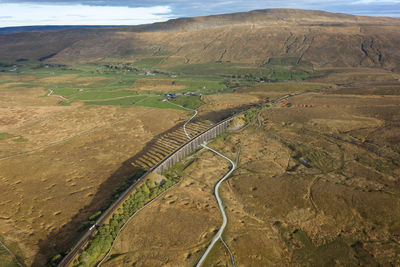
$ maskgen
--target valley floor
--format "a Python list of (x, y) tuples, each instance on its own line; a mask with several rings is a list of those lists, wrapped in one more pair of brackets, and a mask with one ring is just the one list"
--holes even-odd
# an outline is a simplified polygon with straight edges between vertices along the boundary
[[(400, 244), (398, 222), (400, 218), (400, 193), (398, 185), (400, 178), (400, 151), (397, 140), (399, 129), (400, 96), (380, 97), (363, 93), (366, 89), (360, 88), (357, 96), (344, 94), (345, 89), (322, 94), (309, 94), (293, 98), (274, 107), (263, 109), (257, 119), (246, 129), (217, 138), (212, 147), (234, 159), (240, 145), (241, 150), (238, 168), (221, 188), (221, 193), (228, 216), (228, 225), (223, 238), (231, 249), (238, 266), (271, 266), (306, 265), (321, 266), (342, 265), (399, 265)], [(195, 155), (196, 159), (182, 174), (182, 183), (140, 213), (121, 234), (105, 266), (129, 265), (150, 266), (158, 265), (175, 266), (192, 266), (197, 262), (220, 225), (222, 219), (213, 195), (213, 185), (228, 169), (228, 163), (207, 151), (202, 151)], [(222, 244), (218, 244), (207, 259), (206, 266), (231, 266), (230, 256)]]
[[(56, 263), (81, 232), (90, 227), (101, 209), (111, 201), (132, 174), (148, 168), (186, 140), (181, 126), (192, 114), (163, 100), (165, 92), (185, 93), (198, 91), (205, 94), (173, 99), (174, 103), (199, 110), (199, 118), (190, 128), (193, 133), (206, 129), (209, 125), (251, 105), (308, 90), (331, 88), (330, 92), (303, 95), (263, 110), (245, 130), (220, 137), (211, 146), (231, 158), (235, 158), (238, 147), (242, 147), (239, 165), (232, 178), (222, 185), (221, 195), (227, 208), (228, 224), (224, 237), (239, 264), (274, 265), (293, 263), (329, 264), (333, 260), (343, 263), (398, 263), (398, 219), (399, 191), (399, 75), (385, 71), (375, 73), (370, 69), (339, 70), (307, 82), (262, 82), (245, 78), (228, 78), (219, 75), (202, 77), (185, 75), (173, 78), (166, 74), (150, 76), (102, 65), (75, 65), (70, 68), (63, 65), (35, 65), (30, 63), (22, 66), (19, 73), (2, 72), (0, 78), (0, 239), (20, 261), (27, 265), (41, 266), (53, 258)], [(213, 194), (213, 185), (227, 171), (228, 163), (209, 152), (203, 151), (194, 156), (194, 161), (184, 170), (175, 170), (183, 179), (181, 183), (141, 212), (124, 230), (105, 265), (122, 264), (126, 262), (150, 266), (155, 264), (192, 265), (196, 263), (220, 225), (221, 220)], [(219, 242), (207, 260), (212, 264), (230, 264), (230, 256)], [(13, 263), (12, 256), (4, 249), (0, 249), (0, 261)], [(322, 263), (311, 255), (327, 255)], [(337, 86), (336, 81), (346, 84)]]

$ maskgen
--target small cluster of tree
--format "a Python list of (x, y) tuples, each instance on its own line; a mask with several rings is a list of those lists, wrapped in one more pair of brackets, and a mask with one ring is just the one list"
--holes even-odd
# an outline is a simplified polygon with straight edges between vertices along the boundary
[(77, 232), (81, 232), (87, 229), (93, 225), (98, 217), (106, 210), (111, 206), (111, 204), (115, 202), (123, 192), (142, 176), (145, 172), (145, 170), (141, 169), (140, 169), (132, 176), (125, 180), (123, 184), (117, 188), (113, 190), (111, 199), (104, 204), (99, 211), (96, 212), (89, 217), (87, 221), (84, 221), (79, 227)]
[[(141, 169), (137, 171), (131, 176), (127, 179), (117, 188), (113, 191), (111, 199), (104, 204), (101, 209), (90, 216), (87, 221), (85, 221), (79, 226), (78, 231), (79, 232), (85, 231), (95, 224), (96, 220), (100, 217), (102, 213), (112, 205), (119, 197), (124, 191), (141, 177), (142, 177), (146, 170)], [(47, 265), (50, 266), (57, 266), (64, 256), (66, 256), (71, 248), (69, 250), (60, 253), (56, 253), (48, 260)]]
[(114, 240), (122, 227), (133, 214), (157, 196), (176, 183), (175, 179), (168, 178), (161, 184), (148, 180), (139, 187), (137, 188), (136, 192), (129, 197), (111, 218), (108, 224), (101, 226), (93, 239), (89, 243), (86, 249), (80, 255), (78, 259), (75, 263), (75, 266), (93, 266), (98, 260), (100, 256), (108, 252)]
[(29, 59), (24, 58), (20, 58), (15, 61), (17, 62), (22, 62), (29, 61)]
[(0, 61), (0, 67), (9, 68), (9, 67), (13, 67), (16, 65), (7, 63), (1, 63)]
[[(56, 68), (60, 70), (74, 70), (74, 69), (66, 65), (62, 64), (55, 64), (45, 63), (41, 62), (41, 63), (31, 67), (33, 70), (45, 68)], [(21, 66), (23, 66), (22, 64)]]
[(43, 61), (50, 58), (54, 57), (57, 53), (53, 53), (46, 56), (42, 57), (41, 57), (37, 60), (42, 61)]
[(107, 64), (103, 66), (110, 69), (121, 70), (125, 70), (139, 72), (139, 70), (132, 65), (130, 64)]
[(249, 123), (253, 121), (256, 117), (259, 110), (257, 107), (256, 109), (252, 109), (244, 114), (244, 121), (247, 123)]

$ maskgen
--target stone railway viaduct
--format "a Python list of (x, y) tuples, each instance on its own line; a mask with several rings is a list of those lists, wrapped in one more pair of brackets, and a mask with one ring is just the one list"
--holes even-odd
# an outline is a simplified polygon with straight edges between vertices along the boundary
[(63, 267), (70, 266), (79, 253), (84, 249), (88, 242), (94, 235), (97, 231), (97, 227), (104, 225), (108, 220), (128, 198), (140, 184), (146, 181), (146, 177), (151, 173), (156, 173), (160, 174), (179, 161), (183, 158), (197, 149), (201, 144), (214, 138), (219, 135), (227, 129), (231, 123), (234, 117), (230, 117), (214, 125), (182, 145), (150, 169), (137, 180), (137, 182), (132, 185), (124, 192), (121, 195), (97, 220), (95, 224), (85, 233), (81, 237), (68, 254), (63, 259), (58, 266)]
[(196, 150), (201, 144), (216, 137), (226, 130), (229, 126), (233, 118), (229, 118), (215, 125), (209, 129), (197, 136), (187, 142), (173, 152), (157, 164), (150, 171), (155, 172), (160, 174), (189, 154)]
[[(97, 220), (95, 224), (85, 233), (81, 237), (68, 254), (63, 259), (58, 266), (63, 267), (69, 266), (77, 256), (88, 243), (88, 242), (94, 235), (97, 231), (98, 227), (103, 225), (125, 201), (139, 185), (146, 181), (146, 177), (151, 173), (155, 172), (160, 174), (186, 156), (194, 151), (204, 142), (216, 137), (227, 129), (235, 117), (246, 112), (242, 111), (214, 125), (197, 136), (182, 145), (150, 169), (125, 191), (121, 195)], [(321, 89), (309, 90), (299, 93), (286, 95), (270, 102), (271, 104), (275, 104), (289, 98), (307, 93), (324, 92), (328, 91), (331, 88), (323, 88)]]

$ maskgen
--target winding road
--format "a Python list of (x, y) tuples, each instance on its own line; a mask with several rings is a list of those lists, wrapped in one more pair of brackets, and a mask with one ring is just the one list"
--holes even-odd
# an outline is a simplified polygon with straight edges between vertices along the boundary
[[(145, 181), (145, 177), (158, 168), (162, 164), (169, 159), (176, 153), (186, 145), (192, 141), (189, 134), (186, 130), (186, 126), (195, 116), (192, 116), (184, 126), (185, 132), (189, 139), (189, 141), (178, 148), (168, 156), (162, 160), (150, 169), (144, 174), (133, 184), (125, 191), (121, 194), (119, 198), (105, 211), (102, 214), (97, 220), (95, 224), (84, 234), (80, 238), (74, 245), (71, 249), (69, 253), (62, 259), (58, 266), (61, 267), (65, 267), (70, 265), (79, 253), (96, 233), (98, 227), (103, 225), (106, 221), (129, 196), (133, 191), (136, 187)], [(201, 134), (204, 134), (213, 129), (215, 129), (222, 123), (226, 123), (226, 119), (205, 131)], [(182, 107), (187, 110), (191, 110), (186, 108)], [(196, 116), (197, 115), (197, 111), (195, 111)], [(171, 103), (175, 105), (177, 104)]]
[[(201, 266), (208, 255), (218, 240), (222, 240), (221, 241), (228, 251), (231, 257), (233, 265), (235, 267), (235, 264), (233, 255), (227, 244), (226, 244), (222, 238), (222, 234), (227, 224), (227, 218), (226, 214), (224, 210), (222, 201), (219, 195), (219, 188), (221, 184), (225, 181), (236, 168), (236, 163), (232, 161), (232, 160), (204, 144), (201, 144), (202, 147), (209, 150), (222, 157), (231, 163), (232, 167), (228, 173), (221, 179), (218, 182), (215, 187), (215, 195), (221, 212), (223, 217), (223, 222), (218, 232), (214, 237), (211, 243), (199, 261), (196, 266)], [(197, 116), (198, 112), (197, 110), (190, 109), (177, 104), (171, 102), (167, 100), (167, 102), (174, 105), (182, 108), (189, 111), (194, 111), (194, 115), (190, 118), (184, 123), (183, 127), (185, 134), (190, 141), (192, 139), (186, 129), (187, 124), (191, 121)], [(164, 194), (161, 194), (154, 199), (148, 203), (143, 207), (133, 214), (123, 226), (118, 233), (117, 238), (121, 232), (130, 220), (140, 211), (146, 207), (157, 199)], [(115, 242), (116, 238), (115, 238), (110, 249), (100, 262), (96, 266), (98, 267), (107, 259), (110, 253)]]
[[(175, 153), (179, 148), (166, 158), (153, 167), (146, 173), (135, 183), (128, 188), (101, 216), (96, 222), (79, 240), (73, 247), (71, 251), (64, 258), (58, 266), (62, 267), (70, 266), (69, 265), (97, 230), (97, 227), (103, 225), (106, 220), (126, 199), (130, 195), (137, 185), (144, 181), (144, 177), (162, 164), (167, 159)], [(233, 265), (235, 266), (233, 255), (227, 244), (223, 241), (222, 236), (224, 230), (227, 224), (227, 219), (219, 193), (219, 187), (229, 176), (235, 169), (237, 164), (222, 154), (210, 148), (204, 143), (201, 146), (222, 157), (231, 163), (232, 167), (224, 177), (218, 181), (215, 187), (215, 195), (223, 218), (223, 222), (219, 230), (197, 264), (196, 266), (201, 266), (217, 241), (220, 240), (227, 249), (231, 256)], [(194, 112), (193, 116), (185, 122), (183, 126), (185, 134), (190, 142), (192, 139), (186, 129), (187, 124), (196, 117), (198, 113), (197, 110), (190, 109), (166, 100), (171, 104), (181, 107), (183, 109)], [(320, 91), (326, 91), (330, 89), (325, 88), (318, 90), (312, 90), (300, 93), (287, 95), (270, 102), (274, 105), (279, 102), (298, 95)], [(216, 124), (210, 128), (214, 128), (220, 124)]]
[(221, 179), (218, 182), (215, 187), (215, 188), (214, 192), (221, 212), (223, 217), (223, 222), (219, 230), (215, 236), (214, 237), (211, 243), (197, 264), (196, 267), (200, 267), (202, 265), (209, 253), (212, 249), (217, 241), (220, 239), (227, 249), (231, 256), (232, 260), (233, 266), (235, 266), (233, 255), (226, 243), (224, 242), (222, 238), (222, 234), (227, 224), (227, 217), (223, 206), (222, 201), (219, 195), (219, 188), (222, 183), (223, 182), (227, 179), (236, 168), (236, 163), (227, 157), (213, 149), (204, 144), (202, 146), (207, 149), (222, 157), (231, 163), (232, 167), (228, 173)]
[[(223, 222), (219, 230), (202, 256), (196, 266), (199, 267), (203, 264), (205, 260), (217, 241), (221, 239), (221, 241), (228, 251), (231, 257), (233, 266), (235, 267), (235, 263), (233, 255), (227, 244), (224, 241), (222, 237), (223, 231), (225, 230), (227, 223), (227, 217), (223, 205), (222, 201), (219, 195), (219, 188), (222, 183), (227, 179), (236, 168), (237, 164), (227, 157), (215, 150), (209, 147), (205, 144), (201, 144), (202, 147), (209, 150), (214, 153), (230, 162), (232, 166), (228, 173), (226, 173), (224, 177), (218, 181), (214, 189), (215, 196), (217, 200), (219, 208), (221, 212), (223, 218)], [(171, 104), (178, 106), (186, 110), (194, 111), (194, 115), (184, 123), (183, 128), (186, 135), (189, 140), (192, 140), (186, 129), (186, 125), (194, 118), (197, 116), (198, 112), (197, 110), (190, 109), (177, 104), (171, 102), (167, 100)]]
[[(59, 265), (61, 267), (69, 266), (77, 255), (97, 230), (97, 227), (103, 225), (106, 220), (127, 198), (138, 185), (144, 181), (143, 179), (150, 173), (157, 168), (180, 149), (188, 143), (186, 143), (172, 153), (167, 157), (154, 166), (125, 191), (121, 195), (101, 216), (96, 222), (79, 240), (73, 247), (70, 252), (66, 255)], [(222, 157), (231, 163), (232, 167), (224, 177), (218, 181), (215, 187), (215, 194), (223, 219), (222, 225), (196, 266), (201, 266), (217, 241), (220, 240), (227, 249), (231, 256), (233, 265), (235, 266), (233, 255), (227, 244), (223, 241), (222, 236), (224, 230), (227, 224), (227, 217), (223, 207), (222, 201), (219, 195), (219, 187), (229, 176), (236, 168), (237, 164), (225, 156), (206, 145), (206, 142), (201, 145), (203, 149), (207, 149), (216, 154)], [(190, 143), (192, 139), (186, 129), (187, 124), (198, 115), (197, 110), (190, 109), (174, 103), (167, 101), (171, 104), (178, 106), (186, 110), (195, 112), (193, 116), (185, 122), (183, 126), (185, 134), (189, 140)], [(330, 89), (325, 88), (318, 90), (312, 90), (296, 94), (290, 94), (270, 102), (274, 105), (279, 102), (288, 98), (306, 93), (321, 91)], [(227, 119), (213, 126), (208, 130), (202, 133), (203, 134), (213, 128), (219, 127), (221, 123), (226, 123)]]
[(54, 89), (50, 89), (50, 92), (46, 95), (49, 96), (53, 96), (58, 97), (66, 101), (68, 101), (70, 100), (61, 95), (56, 95), (52, 93), (54, 93)]

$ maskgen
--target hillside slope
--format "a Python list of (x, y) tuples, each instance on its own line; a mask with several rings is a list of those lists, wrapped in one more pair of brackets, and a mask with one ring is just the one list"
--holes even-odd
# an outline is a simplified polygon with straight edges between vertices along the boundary
[(106, 29), (73, 29), (54, 32), (36, 32), (0, 35), (0, 44), (3, 49), (0, 55), (0, 61), (13, 61), (19, 58), (37, 59), (55, 54), (47, 60), (54, 62), (69, 63), (84, 61), (108, 60), (112, 58), (133, 61), (139, 58), (156, 56), (165, 57), (160, 67), (213, 62), (232, 62), (262, 65), (276, 59), (288, 58), (296, 64), (303, 62), (312, 63), (315, 68), (324, 67), (378, 67), (396, 71), (400, 71), (396, 63), (400, 60), (400, 50), (397, 45), (400, 40), (398, 30), (400, 19), (364, 17), (330, 13), (326, 12), (283, 9), (270, 9), (249, 12), (203, 17), (175, 19), (167, 22), (148, 25)]

